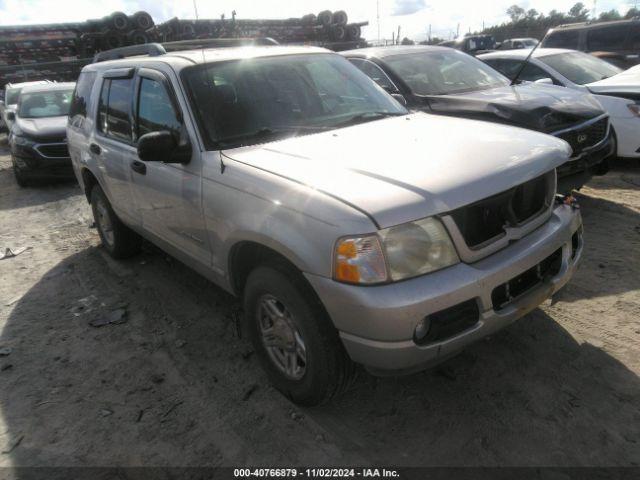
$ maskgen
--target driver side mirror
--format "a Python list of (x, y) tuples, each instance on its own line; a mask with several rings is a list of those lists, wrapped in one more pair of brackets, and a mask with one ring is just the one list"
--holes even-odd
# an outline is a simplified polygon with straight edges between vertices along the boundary
[(11, 121), (15, 121), (15, 112), (11, 111), (10, 111), (6, 113), (6, 116), (7, 120)]
[(137, 150), (139, 158), (144, 161), (159, 161), (165, 163), (188, 163), (190, 159), (192, 150), (190, 144), (180, 145), (177, 138), (172, 132), (164, 130), (164, 131), (151, 132), (139, 137)]
[(401, 94), (397, 93), (394, 93), (390, 95), (399, 103), (405, 107), (407, 106), (407, 101), (405, 97)]
[(538, 79), (533, 83), (549, 85), (553, 85), (554, 83), (552, 79), (550, 78), (540, 78), (542, 79)]

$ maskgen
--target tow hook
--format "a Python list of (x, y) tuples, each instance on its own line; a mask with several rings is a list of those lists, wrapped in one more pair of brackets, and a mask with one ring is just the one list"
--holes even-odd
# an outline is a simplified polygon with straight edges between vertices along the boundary
[(577, 200), (572, 194), (564, 195), (559, 194), (555, 196), (557, 204), (562, 204), (570, 206), (573, 210), (581, 209)]

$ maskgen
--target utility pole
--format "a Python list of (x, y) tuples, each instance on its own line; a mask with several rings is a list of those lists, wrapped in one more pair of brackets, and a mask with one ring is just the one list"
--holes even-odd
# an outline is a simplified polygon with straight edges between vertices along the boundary
[(457, 26), (456, 34), (456, 38), (460, 37), (459, 36), (460, 27), (460, 23), (458, 23)]
[(432, 26), (433, 25), (429, 24), (428, 37), (428, 41), (431, 42), (432, 34)]
[(397, 39), (397, 43), (399, 46), (400, 42), (400, 38), (401, 26), (399, 25), (398, 27), (396, 41)]
[(597, 0), (593, 0), (593, 6), (592, 19), (595, 20), (597, 19)]
[(377, 0), (376, 4), (377, 6), (377, 37), (378, 42), (376, 43), (380, 44), (381, 40), (380, 35), (380, 19), (379, 4), (379, 0)]

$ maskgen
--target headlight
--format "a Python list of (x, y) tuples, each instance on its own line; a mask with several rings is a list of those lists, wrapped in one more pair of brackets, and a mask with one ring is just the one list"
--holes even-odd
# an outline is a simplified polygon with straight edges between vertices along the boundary
[(459, 259), (448, 233), (440, 221), (434, 218), (428, 218), (393, 227), (380, 231), (378, 235), (341, 239), (336, 246), (334, 278), (339, 281), (351, 283), (368, 284), (402, 280), (435, 271), (458, 263)]
[(638, 103), (634, 103), (636, 104), (628, 104), (627, 106), (628, 108), (631, 112), (633, 114), (636, 116), (640, 117), (640, 104)]

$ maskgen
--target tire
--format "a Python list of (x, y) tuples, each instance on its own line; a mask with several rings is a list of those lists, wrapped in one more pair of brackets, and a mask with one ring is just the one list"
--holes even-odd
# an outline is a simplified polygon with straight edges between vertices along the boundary
[(332, 19), (331, 24), (336, 24), (341, 26), (345, 26), (348, 22), (348, 17), (346, 12), (342, 10), (335, 12), (334, 11), (332, 15)]
[(135, 26), (135, 28), (145, 31), (154, 26), (154, 20), (148, 12), (144, 11), (139, 11), (134, 13), (132, 17), (132, 22)]
[[(259, 267), (252, 271), (247, 280), (244, 291), (244, 305), (246, 329), (263, 367), (275, 388), (295, 403), (308, 406), (324, 403), (343, 391), (354, 377), (355, 366), (346, 353), (336, 330), (333, 326), (322, 305), (299, 272), (283, 263), (274, 262)], [(300, 338), (304, 347), (304, 363), (298, 355), (296, 363), (298, 378), (286, 374), (278, 364), (272, 347), (267, 347), (262, 325), (266, 316), (265, 302), (275, 306), (282, 311), (288, 312), (290, 316), (284, 315), (296, 329), (292, 338)], [(291, 340), (290, 353), (295, 344), (296, 356), (300, 349), (296, 340)]]
[(328, 10), (324, 10), (319, 13), (316, 18), (318, 25), (327, 26), (331, 25), (332, 17), (332, 12)]
[(15, 178), (17, 183), (19, 187), (24, 188), (28, 187), (29, 183), (27, 178), (24, 173), (20, 171), (15, 162), (12, 155), (12, 165)]
[(128, 227), (122, 223), (113, 210), (106, 196), (100, 186), (96, 185), (92, 188), (91, 195), (91, 205), (96, 226), (101, 239), (102, 244), (112, 258), (119, 259), (128, 258), (136, 254), (140, 251), (142, 240), (140, 236)]

